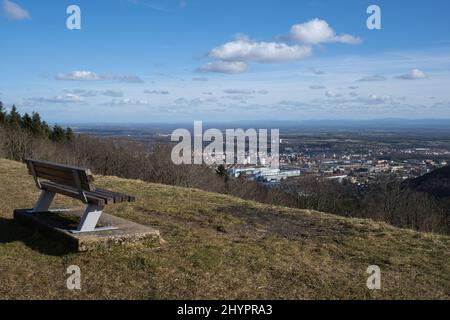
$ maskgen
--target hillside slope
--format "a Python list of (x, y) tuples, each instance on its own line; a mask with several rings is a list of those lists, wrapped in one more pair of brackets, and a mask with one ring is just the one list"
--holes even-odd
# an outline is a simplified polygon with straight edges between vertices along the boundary
[(405, 181), (405, 186), (413, 189), (417, 191), (428, 193), (438, 198), (450, 198), (450, 166), (446, 166), (435, 170), (431, 172), (411, 180)]
[[(31, 207), (38, 195), (32, 179), (26, 172), (25, 165), (0, 158), (0, 298), (27, 298), (38, 299), (103, 298), (107, 299), (222, 298), (238, 299), (251, 298), (297, 299), (329, 298), (394, 299), (450, 298), (450, 238), (398, 229), (368, 220), (349, 219), (316, 212), (264, 205), (227, 196), (188, 189), (109, 177), (98, 177), (96, 185), (136, 195), (138, 202), (107, 207), (107, 212), (158, 228), (166, 242), (117, 247), (79, 254), (67, 253), (61, 245), (14, 223), (12, 219), (13, 209)], [(66, 268), (70, 265), (79, 265), (82, 272), (82, 291), (69, 291), (66, 287)], [(380, 266), (382, 273), (382, 290), (371, 291), (366, 288), (367, 267), (374, 264)], [(55, 205), (76, 204), (71, 200), (60, 197)]]

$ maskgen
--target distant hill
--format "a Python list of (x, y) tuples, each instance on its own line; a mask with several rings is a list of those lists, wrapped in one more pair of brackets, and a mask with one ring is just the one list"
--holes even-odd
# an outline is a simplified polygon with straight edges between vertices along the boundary
[(419, 177), (405, 182), (406, 186), (413, 189), (417, 191), (424, 192), (428, 193), (438, 198), (445, 198), (450, 197), (450, 165), (442, 168), (438, 169)]
[[(346, 218), (314, 211), (267, 205), (226, 195), (192, 189), (96, 175), (96, 186), (136, 195), (137, 199), (135, 203), (110, 206), (104, 210), (108, 213), (159, 229), (165, 242), (158, 243), (148, 242), (118, 246), (77, 254), (67, 252), (60, 242), (51, 240), (14, 222), (12, 218), (13, 208), (30, 208), (38, 197), (38, 191), (24, 164), (0, 158), (0, 299), (260, 299), (450, 299), (450, 272), (449, 255), (450, 237), (400, 229), (367, 219)], [(77, 264), (82, 270), (82, 290), (66, 290), (66, 267)], [(382, 290), (370, 290), (366, 287), (368, 275), (367, 268), (372, 265), (380, 266), (382, 275)], [(55, 205), (61, 207), (81, 204), (70, 199), (58, 196)]]

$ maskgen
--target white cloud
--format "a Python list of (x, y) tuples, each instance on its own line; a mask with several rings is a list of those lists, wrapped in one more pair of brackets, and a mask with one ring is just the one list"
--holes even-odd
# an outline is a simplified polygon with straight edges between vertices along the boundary
[(85, 100), (80, 96), (75, 94), (67, 93), (64, 95), (59, 95), (54, 97), (44, 98), (42, 97), (29, 99), (35, 102), (42, 103), (59, 103), (63, 104), (70, 103), (77, 103), (82, 102)]
[(226, 61), (254, 62), (265, 63), (283, 62), (307, 58), (311, 55), (312, 51), (311, 47), (298, 45), (290, 46), (284, 43), (278, 42), (255, 42), (245, 37), (241, 36), (235, 40), (224, 44), (211, 50), (209, 56), (219, 60)]
[(217, 61), (219, 62), (210, 62), (204, 65), (197, 69), (198, 72), (211, 72), (218, 73), (237, 74), (245, 72), (247, 69), (247, 64), (239, 61), (235, 62)]
[(321, 75), (325, 74), (325, 72), (321, 70), (319, 70), (315, 68), (310, 68), (310, 70), (313, 74), (317, 75)]
[(205, 97), (201, 97), (199, 98), (189, 99), (183, 98), (179, 98), (175, 100), (174, 101), (175, 104), (179, 105), (192, 107), (196, 107), (200, 105), (208, 104), (213, 103), (217, 103), (218, 99), (213, 97), (209, 97), (203, 98)]
[(124, 93), (120, 90), (104, 90), (106, 91), (102, 91), (102, 93), (104, 96), (115, 97), (123, 97)]
[(362, 98), (361, 97), (361, 101), (365, 102), (368, 104), (384, 104), (391, 103), (393, 102), (393, 98), (390, 96), (379, 96), (374, 94), (370, 94), (368, 99)]
[(64, 93), (68, 94), (77, 95), (77, 96), (87, 98), (96, 97), (100, 94), (105, 96), (114, 97), (123, 97), (124, 93), (120, 90), (107, 90), (101, 91), (89, 90), (79, 89), (76, 89), (72, 90), (64, 90)]
[(237, 89), (229, 89), (222, 91), (227, 94), (238, 94), (238, 95), (253, 94), (254, 92), (254, 90)]
[(127, 0), (131, 3), (137, 6), (143, 6), (151, 9), (157, 11), (163, 12), (167, 12), (170, 11), (166, 8), (157, 4), (156, 4), (152, 1), (134, 0)]
[(350, 98), (346, 97), (341, 97), (343, 96), (334, 92), (328, 91), (324, 94), (329, 98), (325, 100), (316, 100), (317, 103), (324, 103), (339, 104), (345, 106), (364, 106), (383, 105), (387, 106), (396, 104), (405, 99), (399, 98), (395, 98), (390, 95), (381, 95), (371, 94), (368, 96), (360, 96), (354, 92), (349, 93)]
[(310, 89), (315, 90), (327, 89), (326, 88), (326, 87), (322, 85), (312, 85), (311, 84)]
[(290, 35), (289, 33), (291, 39), (298, 42), (312, 45), (316, 45), (324, 43), (333, 43), (356, 44), (361, 43), (361, 38), (345, 34), (337, 36), (336, 33), (329, 25), (326, 21), (316, 18), (305, 23), (293, 25), (290, 30)]
[(387, 80), (386, 77), (379, 75), (370, 75), (357, 80), (359, 82), (368, 82), (383, 81)]
[(269, 91), (265, 89), (254, 90), (240, 89), (227, 89), (222, 91), (227, 94), (232, 95), (248, 96), (253, 94), (257, 94), (264, 95), (269, 94)]
[(76, 89), (72, 90), (64, 90), (64, 92), (68, 94), (72, 94), (77, 95), (81, 97), (93, 97), (97, 96), (98, 92), (96, 91), (79, 89)]
[(294, 110), (298, 108), (310, 107), (309, 106), (309, 104), (305, 102), (299, 101), (287, 100), (283, 100), (278, 102), (279, 106), (278, 105), (277, 109), (286, 109), (284, 108), (280, 108), (280, 106), (289, 107), (291, 107), (287, 110)]
[(101, 80), (101, 77), (95, 73), (90, 71), (74, 71), (68, 74), (63, 74), (61, 73), (55, 76), (56, 80), (71, 81), (96, 81)]
[(234, 94), (233, 95), (225, 96), (224, 98), (231, 100), (243, 102), (247, 103), (246, 102), (247, 100), (252, 99), (255, 97), (251, 95), (246, 95), (244, 94), (240, 95)]
[[(223, 44), (212, 49), (208, 54), (209, 57), (215, 59), (215, 62), (211, 62), (199, 68), (198, 71), (205, 72), (216, 72), (236, 74), (246, 72), (248, 63), (278, 63), (294, 61), (309, 58), (312, 54), (313, 50), (312, 46), (324, 43), (334, 42), (350, 44), (356, 44), (361, 42), (360, 38), (345, 34), (338, 36), (325, 20), (315, 19), (302, 24), (296, 24), (292, 26), (288, 37), (279, 37), (277, 41), (255, 41), (244, 35), (238, 35), (235, 40)], [(311, 70), (316, 74), (323, 74), (323, 72), (318, 70)], [(291, 41), (300, 42), (296, 44), (291, 44)], [(281, 40), (283, 38), (287, 41)]]
[(116, 80), (121, 82), (136, 83), (140, 83), (144, 82), (140, 77), (136, 75), (131, 74), (129, 75), (106, 75), (102, 76), (103, 78), (103, 80)]
[(32, 17), (31, 16), (27, 10), (23, 8), (19, 5), (11, 1), (7, 0), (3, 0), (3, 11), (6, 16), (10, 19), (17, 20), (24, 20), (29, 19)]
[(418, 69), (412, 69), (408, 74), (402, 75), (398, 77), (397, 78), (405, 80), (413, 80), (424, 79), (428, 77), (428, 75), (424, 72)]
[(126, 106), (130, 105), (135, 106), (146, 106), (151, 104), (151, 102), (150, 101), (137, 99), (123, 98), (124, 99), (114, 100), (108, 103), (105, 103), (105, 105), (120, 106)]
[(336, 93), (332, 91), (326, 91), (325, 96), (329, 97), (330, 98), (340, 97), (341, 95)]
[(204, 77), (195, 77), (191, 79), (194, 81), (198, 81), (205, 82), (209, 80), (208, 78)]
[(114, 75), (108, 74), (104, 75), (100, 75), (94, 72), (90, 71), (81, 70), (77, 70), (67, 74), (61, 73), (56, 75), (55, 78), (56, 80), (67, 81), (95, 81), (114, 80), (121, 81), (119, 82), (139, 83), (143, 82), (142, 79), (135, 75)]
[(169, 95), (170, 93), (169, 91), (163, 90), (144, 90), (144, 93), (149, 94), (154, 94), (165, 95)]
[(325, 91), (325, 96), (330, 98), (334, 98), (342, 96), (341, 95), (336, 93), (336, 92), (331, 91), (327, 91), (326, 93)]
[(222, 91), (225, 92), (223, 93), (230, 94), (245, 95), (258, 94), (265, 95), (269, 93), (269, 91), (265, 89), (255, 90), (237, 89), (227, 89)]

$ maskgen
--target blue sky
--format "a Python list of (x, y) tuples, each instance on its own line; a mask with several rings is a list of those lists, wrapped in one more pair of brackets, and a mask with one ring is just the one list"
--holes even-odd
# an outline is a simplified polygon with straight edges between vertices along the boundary
[[(0, 99), (9, 106), (15, 103), (22, 112), (39, 111), (49, 122), (141, 122), (193, 120), (248, 120), (367, 119), (394, 117), (409, 118), (450, 118), (450, 19), (450, 2), (446, 0), (347, 1), (227, 0), (184, 0), (162, 1), (140, 0), (86, 0), (72, 1), (0, 0)], [(367, 7), (374, 3), (381, 8), (382, 30), (369, 30), (366, 25)], [(81, 8), (81, 30), (68, 30), (66, 8), (73, 3)]]

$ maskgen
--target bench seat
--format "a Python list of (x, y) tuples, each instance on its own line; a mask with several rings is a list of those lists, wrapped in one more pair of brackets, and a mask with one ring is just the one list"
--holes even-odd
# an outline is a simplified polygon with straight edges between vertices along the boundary
[(102, 213), (104, 207), (109, 204), (125, 202), (135, 202), (135, 197), (125, 194), (95, 187), (94, 182), (94, 177), (89, 169), (45, 161), (41, 161), (29, 159), (23, 159), (27, 165), (29, 173), (33, 176), (37, 187), (41, 190), (41, 194), (32, 211), (34, 213), (47, 212), (56, 194), (59, 194), (81, 200), (86, 206), (86, 207), (77, 230), (72, 230), (72, 232), (85, 232), (102, 231), (118, 229), (112, 226), (108, 226), (99, 228), (96, 227)]
[[(128, 202), (135, 202), (135, 197), (125, 194), (104, 189), (97, 188), (93, 191), (86, 191), (84, 192), (89, 203), (95, 204), (99, 206), (102, 206), (115, 203)], [(43, 181), (41, 184), (42, 189), (48, 191), (57, 193), (80, 200), (82, 200), (79, 193), (78, 189), (64, 185), (59, 184), (54, 182), (47, 181)]]

